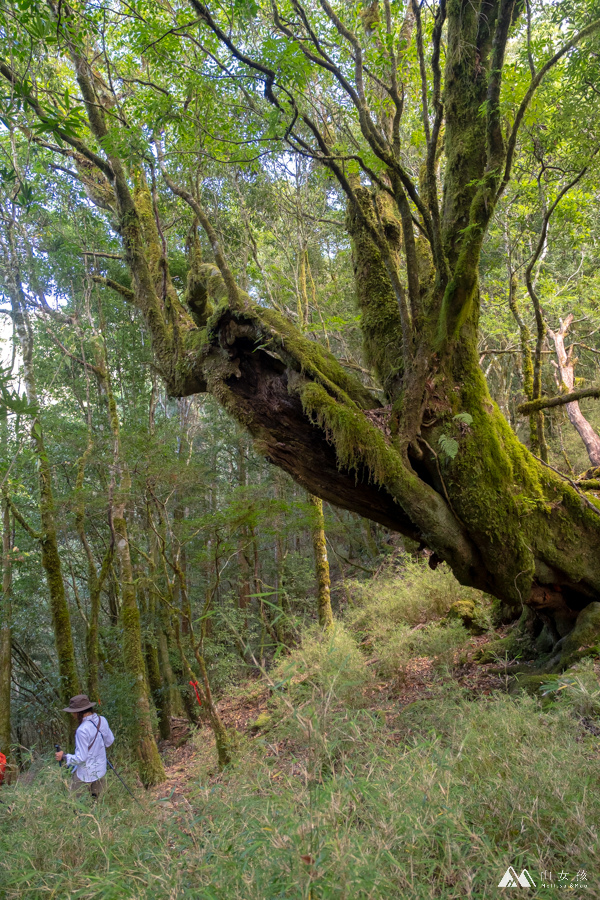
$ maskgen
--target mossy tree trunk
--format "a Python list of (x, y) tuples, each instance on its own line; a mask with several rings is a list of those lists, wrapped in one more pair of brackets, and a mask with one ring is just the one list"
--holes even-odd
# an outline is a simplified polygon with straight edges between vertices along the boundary
[(12, 545), (10, 509), (8, 501), (4, 500), (2, 504), (3, 518), (2, 543), (2, 600), (0, 610), (0, 750), (9, 761), (11, 755), (11, 682), (12, 662), (11, 635), (12, 613)]
[(309, 495), (309, 500), (315, 511), (314, 521), (311, 527), (312, 542), (314, 550), (318, 592), (317, 597), (318, 623), (322, 628), (327, 629), (333, 625), (333, 615), (331, 606), (329, 565), (327, 552), (324, 517), (323, 512), (323, 500), (313, 495)]
[(88, 420), (88, 442), (85, 450), (78, 462), (78, 466), (75, 492), (76, 498), (75, 518), (77, 531), (88, 565), (88, 586), (90, 605), (86, 636), (87, 670), (87, 690), (89, 698), (97, 702), (101, 699), (99, 677), (100, 663), (99, 640), (99, 622), (101, 593), (112, 563), (114, 547), (112, 539), (107, 549), (99, 571), (98, 571), (95, 558), (87, 537), (85, 523), (85, 505), (83, 499), (83, 491), (86, 463), (93, 449), (91, 422)]
[(161, 672), (161, 660), (159, 642), (160, 623), (158, 619), (157, 610), (158, 601), (156, 589), (151, 579), (147, 588), (147, 604), (145, 612), (146, 625), (145, 632), (144, 650), (150, 690), (157, 711), (160, 735), (163, 740), (168, 740), (171, 735), (171, 725), (170, 721), (172, 713), (170, 692), (167, 680)]
[(151, 713), (142, 647), (142, 638), (140, 614), (137, 604), (127, 527), (124, 515), (124, 504), (118, 501), (113, 512), (113, 527), (121, 575), (122, 593), (121, 621), (123, 636), (123, 654), (125, 670), (131, 679), (132, 699), (135, 710), (135, 732), (132, 737), (134, 747), (138, 760), (138, 770), (143, 784), (148, 787), (164, 781), (165, 773), (153, 733)]
[(37, 532), (29, 526), (17, 510), (13, 508), (17, 521), (40, 543), (42, 563), (48, 587), (61, 686), (61, 697), (67, 706), (70, 697), (80, 692), (80, 684), (76, 664), (69, 610), (66, 595), (58, 546), (51, 467), (45, 444), (42, 422), (39, 415), (37, 389), (33, 363), (33, 334), (27, 311), (27, 305), (20, 274), (17, 248), (14, 235), (15, 222), (11, 221), (7, 227), (8, 242), (10, 257), (8, 268), (8, 276), (13, 320), (22, 355), (23, 371), (27, 400), (32, 409), (36, 410), (31, 427), (31, 442), (38, 465), (39, 493), (39, 506), (41, 529)]
[[(429, 48), (423, 49), (422, 7), (412, 5), (416, 27), (407, 29), (406, 42), (413, 41), (423, 83), (421, 112), (425, 147), (418, 181), (405, 169), (401, 125), (404, 107), (397, 42), (392, 6), (380, 20), (390, 40), (374, 40), (373, 25), (356, 32), (325, 2), (318, 12), (329, 20), (331, 40), (339, 44), (333, 57), (320, 44), (309, 20), (282, 21), (274, 6), (272, 27), (305, 58), (314, 79), (334, 77), (355, 116), (355, 131), (377, 170), (353, 156), (363, 175), (349, 175), (332, 150), (332, 142), (300, 95), (286, 137), (329, 169), (345, 194), (366, 355), (385, 392), (385, 406), (328, 352), (277, 312), (255, 304), (236, 282), (212, 223), (198, 196), (175, 181), (160, 145), (155, 148), (165, 182), (204, 229), (221, 275), (223, 304), (212, 316), (203, 291), (200, 303), (185, 309), (170, 282), (166, 243), (159, 240), (150, 194), (139, 172), (131, 182), (110, 131), (119, 127), (81, 54), (85, 43), (72, 40), (73, 19), (63, 17), (57, 25), (70, 49), (97, 152), (79, 142), (78, 147), (95, 166), (117, 220), (133, 288), (103, 280), (140, 309), (152, 336), (156, 361), (172, 395), (185, 396), (207, 390), (253, 435), (258, 449), (312, 494), (400, 531), (432, 549), (463, 583), (491, 592), (517, 613), (525, 603), (552, 620), (559, 635), (568, 634), (582, 609), (600, 596), (600, 515), (596, 505), (526, 451), (492, 400), (478, 362), (479, 264), (484, 236), (510, 175), (519, 127), (545, 72), (593, 35), (600, 25), (596, 20), (571, 37), (533, 76), (507, 133), (502, 121), (502, 87), (506, 48), (524, 7), (515, 0), (459, 1), (436, 6)], [(205, 27), (262, 84), (266, 100), (287, 111), (294, 86), (278, 87), (284, 75), (239, 49), (200, 0), (189, 0)], [(386, 93), (396, 112), (382, 125), (373, 118), (365, 58), (386, 54)], [(353, 58), (353, 74), (337, 68), (333, 58)], [(373, 91), (378, 104), (382, 94), (380, 84)]]
[(160, 783), (165, 780), (165, 773), (153, 733), (152, 717), (142, 644), (141, 619), (136, 597), (136, 591), (127, 524), (125, 516), (130, 493), (130, 478), (128, 469), (122, 453), (119, 416), (111, 382), (104, 332), (102, 312), (100, 311), (100, 337), (103, 352), (99, 355), (96, 371), (99, 387), (106, 399), (108, 419), (113, 445), (113, 469), (109, 491), (111, 500), (110, 517), (111, 530), (120, 572), (121, 598), (120, 620), (122, 633), (124, 669), (131, 679), (132, 699), (135, 710), (135, 732), (132, 736), (141, 782), (147, 787)]

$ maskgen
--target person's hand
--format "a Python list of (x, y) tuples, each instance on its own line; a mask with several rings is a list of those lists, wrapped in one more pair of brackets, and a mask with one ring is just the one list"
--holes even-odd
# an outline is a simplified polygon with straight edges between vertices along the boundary
[(55, 753), (55, 759), (59, 762), (63, 759), (65, 755), (64, 751), (60, 750)]

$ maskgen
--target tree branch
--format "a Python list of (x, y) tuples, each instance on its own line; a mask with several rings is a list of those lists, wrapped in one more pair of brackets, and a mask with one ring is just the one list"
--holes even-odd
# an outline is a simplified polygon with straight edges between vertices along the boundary
[(599, 399), (600, 397), (600, 386), (582, 389), (550, 398), (541, 398), (522, 404), (517, 407), (517, 412), (523, 415), (529, 415), (544, 409), (557, 407), (589, 397)]
[(531, 80), (529, 87), (518, 109), (507, 144), (507, 149), (504, 174), (496, 195), (496, 202), (504, 191), (510, 179), (517, 138), (519, 130), (526, 112), (535, 92), (541, 83), (545, 76), (556, 63), (581, 41), (596, 31), (600, 28), (600, 19), (597, 19), (584, 28), (550, 58)]
[(126, 300), (129, 302), (135, 303), (135, 295), (133, 291), (125, 286), (109, 278), (95, 275), (92, 275), (92, 280), (96, 283), (103, 285), (110, 288), (121, 295)]
[(41, 105), (29, 92), (24, 83), (4, 61), (0, 60), (0, 74), (14, 87), (18, 88), (20, 95), (34, 111), (40, 121), (48, 126), (50, 130), (75, 149), (91, 162), (112, 182), (114, 175), (112, 168), (107, 162), (87, 147), (84, 142), (61, 129), (51, 125)]
[(43, 540), (44, 536), (43, 532), (34, 530), (24, 518), (10, 497), (6, 492), (3, 492), (5, 498), (8, 503), (15, 518), (26, 532), (35, 540), (39, 541)]

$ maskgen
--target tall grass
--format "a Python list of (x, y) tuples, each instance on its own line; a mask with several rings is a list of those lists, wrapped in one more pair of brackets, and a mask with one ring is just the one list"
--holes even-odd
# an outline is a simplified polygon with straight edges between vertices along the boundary
[[(213, 750), (205, 729), (194, 736), (197, 759), (185, 787), (140, 796), (143, 809), (133, 804), (116, 780), (110, 781), (106, 797), (97, 805), (70, 797), (58, 768), (50, 758), (32, 782), (3, 787), (0, 809), (0, 897), (5, 900), (284, 900), (363, 900), (496, 898), (503, 895), (497, 884), (508, 866), (528, 869), (538, 887), (526, 893), (531, 897), (563, 897), (573, 876), (585, 870), (587, 888), (570, 891), (573, 896), (600, 897), (600, 869), (597, 862), (600, 813), (598, 730), (600, 719), (598, 676), (591, 663), (582, 664), (573, 679), (545, 698), (500, 693), (475, 700), (449, 679), (437, 679), (424, 698), (401, 708), (373, 674), (373, 652), (388, 653), (388, 674), (393, 675), (410, 655), (432, 655), (442, 668), (468, 636), (460, 627), (441, 620), (453, 600), (466, 594), (444, 574), (416, 566), (408, 569), (409, 588), (395, 576), (385, 576), (383, 584), (362, 586), (347, 626), (339, 625), (327, 635), (311, 629), (297, 648), (271, 672), (271, 714), (262, 733), (244, 740), (237, 761), (223, 775), (214, 775)], [(553, 887), (540, 889), (542, 873), (553, 873)]]
[(379, 640), (399, 625), (414, 626), (444, 617), (454, 602), (468, 598), (481, 607), (486, 601), (480, 591), (460, 585), (448, 567), (444, 563), (432, 571), (424, 560), (413, 560), (407, 557), (403, 561), (402, 567), (384, 570), (380, 576), (365, 582), (354, 582), (348, 587), (354, 606), (348, 613), (347, 622), (349, 627)]
[[(337, 710), (337, 728), (345, 731), (347, 740), (335, 766), (327, 772), (312, 770), (304, 748), (298, 743), (285, 751), (289, 722), (283, 721), (264, 738), (257, 738), (230, 772), (214, 782), (201, 773), (183, 804), (173, 811), (169, 804), (145, 801), (146, 810), (138, 809), (115, 787), (96, 809), (70, 800), (50, 765), (33, 785), (19, 785), (4, 792), (0, 828), (0, 895), (8, 900), (38, 900), (45, 897), (112, 900), (118, 898), (205, 898), (209, 900), (275, 900), (279, 898), (439, 898), (498, 897), (497, 883), (509, 864), (529, 870), (537, 884), (542, 871), (587, 872), (589, 897), (600, 896), (597, 858), (599, 811), (597, 740), (580, 728), (564, 702), (545, 712), (534, 698), (500, 696), (473, 702), (454, 686), (438, 688), (437, 696), (399, 711), (387, 709), (387, 719), (366, 710)], [(528, 896), (563, 896), (557, 890)]]
[(384, 570), (381, 575), (366, 582), (353, 582), (350, 589), (354, 604), (346, 616), (347, 627), (361, 640), (363, 647), (371, 652), (376, 670), (381, 677), (403, 679), (408, 662), (415, 657), (431, 657), (437, 669), (444, 670), (452, 666), (455, 651), (467, 643), (469, 636), (460, 623), (443, 621), (453, 604), (460, 600), (470, 600), (478, 610), (478, 618), (482, 621), (489, 617), (489, 604), (480, 591), (462, 587), (445, 564), (432, 571), (425, 561), (405, 558), (401, 568)]

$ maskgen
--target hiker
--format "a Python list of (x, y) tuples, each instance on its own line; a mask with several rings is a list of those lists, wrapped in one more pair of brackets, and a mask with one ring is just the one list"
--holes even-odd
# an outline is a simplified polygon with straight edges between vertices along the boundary
[(97, 704), (90, 701), (87, 695), (81, 694), (72, 698), (68, 707), (62, 710), (77, 716), (79, 723), (75, 736), (75, 754), (69, 754), (59, 749), (55, 754), (56, 760), (60, 762), (65, 758), (68, 767), (74, 768), (71, 781), (70, 789), (78, 794), (89, 790), (93, 799), (97, 799), (104, 789), (107, 766), (106, 748), (113, 743), (114, 737), (105, 718), (94, 712), (93, 707)]

